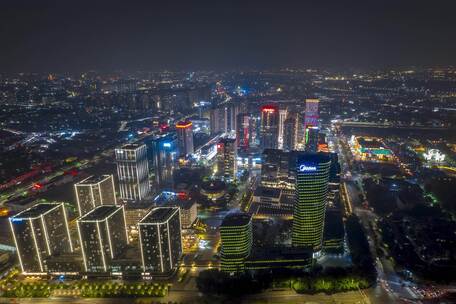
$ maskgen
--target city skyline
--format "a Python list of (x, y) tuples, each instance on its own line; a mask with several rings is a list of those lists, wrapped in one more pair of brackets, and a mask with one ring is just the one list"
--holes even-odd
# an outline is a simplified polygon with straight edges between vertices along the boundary
[(454, 303), (456, 298), (456, 45), (455, 1), (387, 0), (379, 2), (358, 0), (284, 1), (116, 1), (77, 2), (16, 0), (0, 4), (0, 232), (0, 302), (29, 303), (132, 302), (175, 303), (308, 303), (329, 304)]

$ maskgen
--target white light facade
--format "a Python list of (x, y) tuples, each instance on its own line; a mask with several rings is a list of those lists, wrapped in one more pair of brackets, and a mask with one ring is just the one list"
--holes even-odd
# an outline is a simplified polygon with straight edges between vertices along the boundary
[(109, 272), (112, 268), (111, 261), (116, 258), (121, 254), (128, 243), (128, 239), (125, 221), (124, 206), (112, 206), (104, 205), (96, 208), (77, 220), (77, 225), (78, 231), (84, 263), (84, 267), (85, 271), (90, 273), (105, 272)]
[(280, 109), (279, 112), (279, 128), (278, 143), (278, 147), (279, 149), (283, 149), (285, 126), (285, 121), (287, 118), (287, 109)]
[(116, 205), (117, 203), (115, 193), (114, 179), (112, 175), (103, 175), (101, 176), (91, 176), (75, 184), (75, 191), (79, 214), (81, 217), (96, 207), (102, 205)]
[(146, 145), (132, 144), (127, 144), (115, 150), (120, 190), (120, 195), (121, 199), (135, 201), (141, 200), (148, 196), (150, 192), (148, 160), (147, 159), (147, 150)]
[(63, 203), (41, 203), (25, 210), (14, 216), (9, 218), (10, 226), (17, 252), (21, 269), (23, 273), (46, 273), (45, 259), (53, 255), (56, 255), (73, 252), (73, 248), (70, 236), (65, 208)]
[(142, 265), (144, 275), (157, 274), (167, 274), (171, 273), (177, 269), (182, 253), (181, 226), (180, 211), (179, 207), (159, 207), (154, 209), (142, 219), (139, 225), (139, 234)]

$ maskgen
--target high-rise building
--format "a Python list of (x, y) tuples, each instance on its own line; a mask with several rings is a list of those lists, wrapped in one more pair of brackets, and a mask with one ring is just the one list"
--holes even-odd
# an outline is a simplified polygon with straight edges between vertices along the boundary
[(283, 150), (287, 151), (291, 151), (296, 149), (297, 137), (297, 129), (296, 120), (295, 118), (291, 116), (285, 120), (284, 125), (283, 147)]
[(150, 144), (148, 148), (148, 152), (152, 160), (151, 165), (154, 170), (155, 178), (155, 185), (160, 189), (169, 188), (173, 188), (173, 173), (176, 168), (179, 154), (178, 149), (178, 143), (176, 135), (172, 133), (169, 133), (164, 135), (155, 137), (149, 141)]
[(218, 165), (218, 172), (222, 172), (221, 173), (225, 180), (232, 181), (236, 179), (237, 167), (237, 153), (236, 140), (229, 138), (223, 138), (217, 143)]
[(79, 216), (82, 216), (90, 211), (94, 208), (101, 205), (116, 205), (117, 203), (115, 194), (114, 179), (112, 175), (102, 175), (100, 176), (91, 176), (79, 182), (74, 185), (76, 196), (78, 210), (79, 212)]
[(48, 257), (72, 252), (73, 251), (65, 208), (63, 203), (40, 203), (9, 218), (10, 226), (18, 256), (22, 272), (27, 273), (42, 273), (46, 272), (46, 266), (44, 260)]
[(82, 217), (77, 219), (77, 225), (83, 258), (85, 271), (90, 273), (105, 272), (109, 272), (113, 266), (112, 261), (120, 257), (128, 243), (128, 238), (125, 221), (124, 206), (105, 205), (97, 207)]
[(305, 117), (304, 124), (304, 129), (305, 129), (312, 126), (317, 128), (318, 124), (319, 112), (319, 99), (306, 99)]
[(226, 132), (225, 113), (224, 108), (216, 107), (210, 109), (210, 126), (211, 134), (213, 135)]
[(139, 234), (143, 274), (169, 274), (177, 269), (182, 254), (181, 223), (179, 211), (179, 207), (159, 207), (155, 208), (142, 219), (139, 224)]
[(286, 152), (282, 150), (276, 149), (264, 149), (262, 155), (261, 178), (261, 185), (266, 187), (288, 189), (294, 189), (294, 168), (292, 165), (290, 168), (290, 163), (294, 162), (295, 153), (291, 152)]
[(260, 130), (261, 138), (261, 148), (266, 149), (276, 149), (278, 146), (278, 136), (279, 136), (278, 132), (279, 114), (278, 107), (274, 105), (269, 105), (261, 107), (261, 126)]
[(295, 197), (295, 203), (293, 215), (292, 240), (293, 246), (310, 248), (315, 252), (319, 252), (322, 247), (322, 242), (325, 212), (328, 194), (328, 184), (331, 161), (327, 154), (319, 153), (299, 153), (296, 158), (296, 174)]
[(224, 133), (236, 132), (238, 128), (237, 126), (238, 124), (237, 117), (241, 111), (241, 105), (239, 104), (225, 103), (211, 109), (210, 114), (210, 118), (211, 134)]
[(285, 124), (284, 126), (285, 121), (287, 118), (287, 110), (286, 108), (284, 109), (280, 109), (279, 112), (279, 120), (278, 139), (278, 147), (279, 149), (283, 149), (284, 137), (284, 130)]
[(244, 150), (248, 149), (250, 145), (251, 135), (252, 130), (251, 115), (246, 113), (240, 113), (237, 117), (237, 129), (236, 136), (237, 146)]
[(318, 127), (308, 126), (305, 131), (306, 132), (305, 137), (305, 151), (308, 152), (317, 152), (318, 146), (319, 129)]
[(238, 104), (229, 104), (225, 107), (225, 111), (226, 119), (225, 118), (226, 126), (226, 131), (224, 131), (228, 133), (231, 132), (236, 132), (237, 130), (237, 117), (240, 112), (240, 105)]
[(179, 149), (178, 149), (181, 156), (186, 156), (193, 153), (194, 151), (193, 141), (192, 122), (190, 121), (181, 121), (176, 124), (176, 126), (177, 136)]
[(220, 227), (221, 243), (221, 265), (222, 271), (233, 273), (234, 272), (240, 272), (245, 270), (245, 260), (250, 255), (252, 247), (252, 224), (251, 215), (244, 213), (231, 213), (225, 217)]
[(145, 144), (127, 144), (119, 148), (115, 149), (117, 168), (120, 190), (120, 195), (121, 199), (135, 201), (141, 200), (148, 196), (150, 192), (150, 187), (148, 175), (149, 173), (147, 157), (147, 149)]
[(194, 223), (196, 222), (197, 218), (197, 206), (196, 202), (191, 200), (186, 200), (188, 201), (181, 201), (176, 205), (180, 208), (181, 222), (182, 229), (187, 229), (191, 228)]
[(331, 160), (330, 173), (329, 177), (328, 194), (328, 201), (332, 203), (334, 205), (336, 204), (339, 198), (340, 182), (340, 174), (341, 168), (338, 159), (338, 154), (336, 153), (329, 153), (329, 156)]

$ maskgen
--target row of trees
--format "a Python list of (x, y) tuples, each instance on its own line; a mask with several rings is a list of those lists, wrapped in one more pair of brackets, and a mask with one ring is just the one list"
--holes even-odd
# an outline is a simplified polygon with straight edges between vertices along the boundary
[(26, 297), (30, 298), (37, 297), (45, 298), (51, 296), (53, 290), (77, 290), (82, 297), (162, 297), (168, 295), (168, 284), (163, 284), (146, 282), (128, 283), (106, 282), (78, 282), (69, 284), (65, 283), (52, 284), (47, 282), (24, 282), (8, 280), (3, 280), (0, 284), (0, 296), (5, 297)]
[(310, 277), (303, 277), (296, 280), (291, 283), (292, 288), (298, 293), (306, 293), (304, 294), (324, 292), (328, 294), (353, 290), (362, 289), (369, 287), (369, 283), (366, 279), (357, 276), (349, 275), (350, 276), (338, 277), (333, 277), (327, 276), (314, 278)]
[(135, 283), (85, 283), (80, 287), (81, 297), (88, 297), (92, 298), (97, 297), (162, 297), (167, 295), (168, 291), (168, 286), (163, 284), (145, 282)]
[(324, 292), (329, 294), (339, 292), (368, 288), (371, 284), (366, 277), (358, 275), (353, 268), (328, 268), (324, 270), (320, 267), (316, 266), (310, 272), (303, 269), (277, 269), (260, 271), (256, 271), (252, 273), (244, 273), (233, 276), (215, 269), (202, 271), (196, 280), (198, 289), (203, 293), (215, 295), (239, 296), (261, 292), (261, 291), (272, 287), (277, 288), (291, 288), (297, 292), (310, 294)]
[(53, 288), (47, 283), (43, 282), (29, 283), (16, 282), (12, 283), (1, 284), (0, 289), (0, 296), (4, 297), (13, 298), (31, 298), (35, 297), (46, 298), (50, 296), (52, 292)]

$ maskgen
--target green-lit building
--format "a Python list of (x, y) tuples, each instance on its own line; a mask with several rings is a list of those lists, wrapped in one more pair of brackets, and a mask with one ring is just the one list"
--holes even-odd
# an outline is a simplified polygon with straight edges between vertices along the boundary
[(220, 231), (222, 244), (221, 253), (221, 265), (222, 271), (230, 272), (231, 273), (245, 271), (245, 260), (250, 255), (252, 246), (252, 220), (250, 215), (245, 213), (234, 213), (226, 216), (223, 221), (220, 227)]
[(321, 251), (322, 247), (323, 234), (325, 215), (325, 210), (327, 201), (329, 176), (331, 161), (327, 154), (321, 153), (304, 153), (297, 154), (296, 161), (296, 170), (295, 203), (293, 215), (292, 240), (293, 247), (304, 247), (309, 248), (315, 252)]

